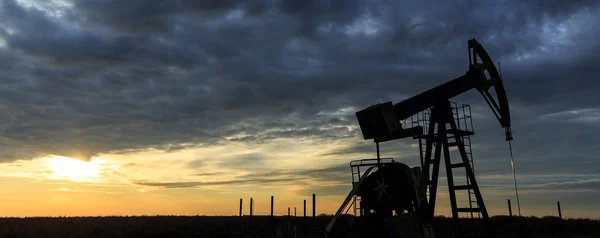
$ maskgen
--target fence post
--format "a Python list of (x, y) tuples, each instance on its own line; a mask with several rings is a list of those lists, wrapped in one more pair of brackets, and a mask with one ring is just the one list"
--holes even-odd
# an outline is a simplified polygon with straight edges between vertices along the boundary
[(249, 212), (250, 220), (252, 220), (253, 214), (253, 198), (250, 198), (250, 207)]
[(242, 215), (243, 211), (242, 209), (243, 205), (243, 200), (244, 199), (240, 198), (239, 209), (239, 219), (241, 220)]
[(244, 199), (240, 198), (239, 209), (239, 224), (238, 231), (241, 232), (242, 230), (242, 221), (243, 209), (242, 211), (243, 205), (243, 200)]
[(271, 232), (271, 237), (274, 237), (276, 232), (276, 224), (274, 218), (274, 196), (271, 196), (271, 204), (270, 208), (271, 208), (270, 214)]
[(512, 213), (511, 202), (509, 198), (508, 200), (508, 204), (509, 216), (512, 217)]
[(562, 215), (561, 210), (560, 203), (561, 202), (557, 201), (557, 205), (558, 209), (559, 219), (562, 220)]
[(303, 204), (303, 238), (306, 238), (307, 237), (306, 224), (306, 199), (304, 199)]
[(312, 213), (313, 217), (312, 220), (313, 234), (313, 238), (316, 238), (316, 195), (314, 194), (312, 194)]

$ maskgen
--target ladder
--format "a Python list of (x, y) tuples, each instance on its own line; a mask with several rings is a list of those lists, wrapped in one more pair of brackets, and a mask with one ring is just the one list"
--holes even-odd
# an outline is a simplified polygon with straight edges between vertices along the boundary
[[(356, 171), (353, 166), (352, 168), (351, 166), (352, 178), (352, 184), (353, 188), (357, 185), (361, 178), (360, 167), (356, 167)], [(352, 205), (354, 216), (357, 216), (357, 211), (359, 215), (360, 213), (360, 196), (354, 195), (353, 202), (352, 200)], [(346, 214), (348, 211), (347, 209)]]
[[(458, 130), (463, 130), (473, 132), (473, 129), (470, 105), (464, 104), (459, 107), (455, 102), (451, 102), (452, 108), (453, 117), (455, 120), (456, 126)], [(465, 134), (460, 137), (464, 147), (465, 153), (470, 164), (471, 170), (475, 177), (475, 170), (471, 142), (470, 134)], [(466, 176), (466, 180), (468, 188), (468, 194), (469, 208), (471, 209), (480, 207), (479, 206), (475, 197), (475, 193), (472, 188), (472, 183), (469, 178), (469, 176)], [(474, 218), (474, 214), (472, 211), (470, 214), (470, 218)], [(477, 213), (479, 219), (481, 214)], [(447, 139), (455, 139), (451, 137)]]
[[(421, 149), (421, 153), (424, 158), (423, 165), (423, 169), (425, 180), (429, 207), (427, 211), (428, 217), (432, 220), (435, 208), (439, 171), (441, 163), (445, 163), (445, 167), (453, 219), (456, 233), (461, 234), (459, 222), (459, 214), (470, 214), (473, 218), (476, 214), (482, 218), (489, 231), (493, 229), (489, 221), (489, 217), (473, 172), (473, 160), (470, 136), (474, 135), (470, 118), (470, 109), (467, 104), (459, 108), (449, 102), (446, 104), (441, 103), (429, 109), (430, 113), (430, 117), (427, 121), (427, 132), (418, 137), (420, 147), (426, 147), (425, 150)], [(468, 191), (469, 204), (458, 206), (456, 195), (457, 191)], [(467, 179), (463, 183), (456, 180), (454, 175), (458, 169), (464, 169)], [(457, 148), (460, 156), (450, 156), (450, 148)], [(424, 146), (422, 140), (426, 140)]]
[(358, 216), (362, 215), (360, 209), (361, 209), (360, 205), (361, 197), (359, 196), (355, 196), (354, 201), (354, 215), (355, 217)]
[[(475, 191), (473, 190), (473, 186), (472, 182), (469, 178), (469, 176), (466, 176), (466, 185), (456, 186), (456, 190), (461, 190), (466, 189), (468, 193), (469, 209), (467, 210), (470, 215), (470, 219), (475, 217), (474, 213), (477, 213), (477, 218), (480, 218), (481, 216), (477, 209), (479, 206), (475, 195)], [(465, 135), (460, 137), (463, 144), (468, 163), (471, 171), (475, 176), (474, 170), (474, 166), (472, 152), (470, 136), (469, 135)], [(451, 135), (448, 139), (448, 147), (456, 147), (458, 146), (454, 138)], [(462, 163), (461, 163), (451, 165), (452, 168), (459, 168), (464, 167), (465, 169), (469, 169)]]
[[(473, 175), (475, 176), (475, 169), (474, 165), (472, 152), (471, 141), (470, 136), (466, 136), (464, 137), (463, 138), (463, 142), (465, 149), (466, 154), (467, 154)], [(476, 200), (474, 191), (471, 189), (468, 190), (469, 204), (470, 208), (478, 208), (478, 204)], [(470, 187), (472, 184), (468, 176), (467, 179), (467, 183)], [(472, 212), (471, 214), (471, 218), (475, 218)], [(477, 218), (481, 218), (480, 214), (479, 212)]]
[[(491, 225), (489, 225), (489, 217), (487, 211), (483, 202), (481, 194), (474, 175), (472, 150), (471, 145), (470, 136), (473, 135), (472, 128), (464, 127), (459, 129), (460, 121), (468, 119), (463, 110), (463, 116), (459, 115), (457, 107), (453, 107), (452, 113), (453, 119), (450, 123), (450, 128), (446, 128), (446, 125), (439, 125), (437, 136), (441, 138), (441, 143), (443, 147), (444, 158), (446, 166), (446, 173), (448, 182), (448, 186), (454, 220), (457, 232), (459, 231), (458, 222), (459, 213), (468, 213), (473, 219), (476, 212), (479, 217), (483, 217), (491, 230)], [(453, 169), (464, 168), (467, 177), (466, 184), (455, 184), (453, 176)], [(469, 201), (468, 207), (458, 207), (456, 199), (456, 191), (467, 190)], [(460, 162), (452, 161), (449, 155), (449, 148), (457, 147), (460, 154)], [(465, 106), (461, 107), (464, 111)], [(443, 123), (443, 118), (441, 122)]]

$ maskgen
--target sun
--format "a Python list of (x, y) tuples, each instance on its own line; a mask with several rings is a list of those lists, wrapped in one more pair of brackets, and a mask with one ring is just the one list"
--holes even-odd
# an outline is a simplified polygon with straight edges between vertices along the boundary
[(56, 156), (48, 159), (48, 163), (54, 174), (60, 177), (66, 177), (71, 180), (78, 182), (85, 181), (89, 181), (94, 179), (98, 177), (99, 168), (99, 164), (97, 160), (93, 160), (88, 162), (61, 156)]

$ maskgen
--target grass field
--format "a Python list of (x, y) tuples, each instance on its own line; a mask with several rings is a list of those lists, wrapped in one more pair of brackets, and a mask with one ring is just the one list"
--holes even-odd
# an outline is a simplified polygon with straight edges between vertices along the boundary
[[(312, 237), (312, 218), (307, 218), (305, 222), (301, 217), (294, 218), (254, 216), (251, 221), (249, 217), (243, 217), (242, 222), (236, 217), (202, 216), (140, 216), (136, 217), (83, 217), (49, 218), (0, 218), (0, 237), (125, 237), (270, 237), (273, 233), (280, 237), (286, 237), (289, 228), (291, 234), (296, 229), (297, 237), (303, 237), (304, 223), (308, 232), (307, 237)], [(525, 218), (493, 217), (492, 221), (498, 237), (567, 237), (571, 238), (580, 237), (600, 237), (600, 221), (596, 220), (572, 219), (561, 221), (555, 218), (541, 218), (529, 217)], [(452, 226), (451, 219), (438, 217), (434, 222), (435, 230), (437, 237), (452, 237)], [(323, 229), (331, 218), (326, 216), (320, 216), (315, 219), (315, 226), (317, 233), (317, 237), (324, 237)]]

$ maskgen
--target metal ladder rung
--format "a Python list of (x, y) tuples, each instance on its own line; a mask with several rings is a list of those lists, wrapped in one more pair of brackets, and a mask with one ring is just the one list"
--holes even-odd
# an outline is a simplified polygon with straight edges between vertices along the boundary
[(475, 188), (471, 185), (456, 185), (458, 186), (454, 186), (453, 189), (456, 190), (466, 190)]
[(465, 163), (458, 163), (454, 164), (450, 164), (450, 166), (448, 167), (452, 168), (456, 168), (465, 167)]
[(456, 208), (457, 212), (464, 212), (471, 213), (480, 212), (483, 210), (480, 208)]

